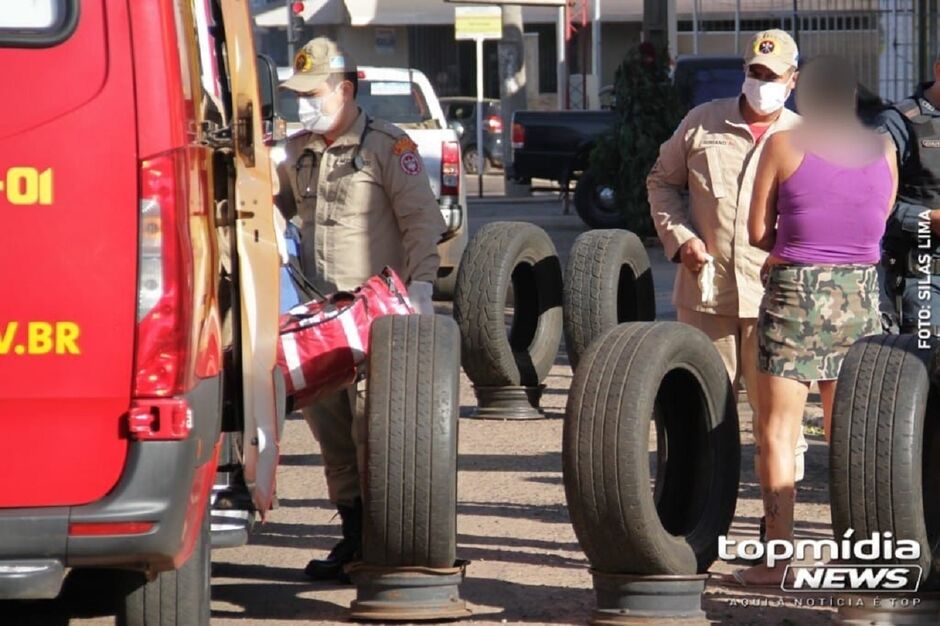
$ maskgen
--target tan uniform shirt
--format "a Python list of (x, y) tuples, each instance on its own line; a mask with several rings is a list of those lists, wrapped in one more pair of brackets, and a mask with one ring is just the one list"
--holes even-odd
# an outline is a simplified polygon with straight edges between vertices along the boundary
[[(439, 264), (437, 244), (446, 228), (417, 149), (403, 130), (380, 120), (369, 120), (361, 110), (352, 127), (328, 147), (322, 136), (306, 132), (291, 137), (286, 144), (287, 157), (278, 167), (280, 186), (278, 205), (287, 217), (300, 216), (304, 270), (311, 282), (324, 292), (354, 289), (387, 266), (397, 271), (405, 282), (416, 281), (434, 282)], [(358, 161), (359, 171), (353, 166)]]
[[(749, 244), (748, 219), (754, 177), (763, 147), (771, 134), (791, 128), (800, 120), (798, 115), (785, 109), (756, 145), (742, 114), (737, 97), (704, 103), (690, 111), (671, 138), (661, 146), (660, 155), (646, 181), (652, 217), (668, 258), (677, 261), (680, 246), (693, 237), (699, 237), (715, 260), (715, 305), (702, 305), (698, 276), (679, 264), (673, 294), (673, 305), (707, 313), (748, 318), (756, 318), (764, 290), (758, 274), (767, 254)], [(688, 204), (681, 196), (688, 188)]]

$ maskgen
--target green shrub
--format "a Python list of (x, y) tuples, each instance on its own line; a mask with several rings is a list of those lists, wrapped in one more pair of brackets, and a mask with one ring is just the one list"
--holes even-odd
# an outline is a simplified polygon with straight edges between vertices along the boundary
[(626, 227), (640, 235), (649, 236), (655, 233), (650, 215), (646, 189), (646, 177), (657, 159), (660, 145), (671, 136), (681, 120), (684, 113), (668, 73), (669, 56), (665, 49), (657, 51), (650, 43), (644, 43), (630, 50), (616, 72), (614, 88), (614, 110), (618, 117), (612, 135), (599, 139), (590, 157), (590, 163), (599, 183), (612, 185), (615, 190), (618, 207), (625, 219)]

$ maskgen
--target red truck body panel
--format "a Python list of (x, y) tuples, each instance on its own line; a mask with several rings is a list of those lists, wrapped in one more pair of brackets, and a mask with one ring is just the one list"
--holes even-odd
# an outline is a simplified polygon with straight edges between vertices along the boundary
[(119, 481), (128, 445), (121, 423), (130, 406), (136, 321), (138, 180), (137, 118), (134, 97), (134, 67), (126, 2), (82, 1), (77, 30), (62, 44), (43, 48), (0, 48), (0, 61), (8, 87), (0, 104), (0, 210), (0, 283), (4, 291), (0, 306), (0, 455), (4, 468), (0, 484), (0, 508), (75, 505), (99, 500)]

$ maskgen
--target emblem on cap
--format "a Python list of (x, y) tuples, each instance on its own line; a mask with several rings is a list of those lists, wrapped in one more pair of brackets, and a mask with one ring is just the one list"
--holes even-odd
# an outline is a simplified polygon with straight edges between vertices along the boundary
[(763, 39), (756, 44), (755, 49), (755, 53), (765, 55), (774, 53), (776, 49), (776, 43), (771, 39)]
[(295, 72), (307, 72), (311, 70), (313, 66), (313, 57), (304, 50), (302, 50), (295, 56), (294, 67)]

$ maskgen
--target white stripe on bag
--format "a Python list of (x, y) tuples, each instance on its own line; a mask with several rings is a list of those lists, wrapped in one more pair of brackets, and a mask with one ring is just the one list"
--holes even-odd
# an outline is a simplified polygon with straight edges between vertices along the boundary
[(355, 362), (358, 366), (364, 360), (365, 354), (358, 328), (355, 322), (354, 315), (352, 307), (346, 311), (344, 311), (339, 315), (347, 341), (351, 350)]
[(307, 385), (303, 372), (297, 344), (293, 333), (285, 333), (281, 338), (286, 363), (287, 363), (292, 384), (295, 392), (305, 390)]

